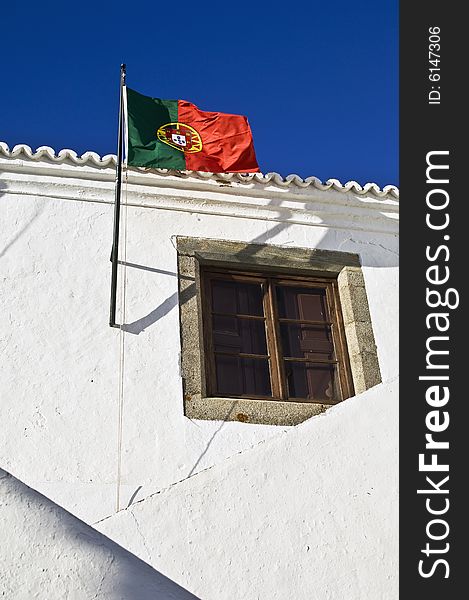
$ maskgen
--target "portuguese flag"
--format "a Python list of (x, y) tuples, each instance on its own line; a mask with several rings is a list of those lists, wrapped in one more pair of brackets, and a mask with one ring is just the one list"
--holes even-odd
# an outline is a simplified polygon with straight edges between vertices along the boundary
[(246, 173), (259, 171), (254, 150), (252, 135), (248, 121), (245, 116), (202, 111), (193, 104), (183, 100), (164, 100), (145, 96), (126, 87), (127, 101), (128, 146), (127, 164), (130, 166), (202, 171), (217, 173), (234, 172)]

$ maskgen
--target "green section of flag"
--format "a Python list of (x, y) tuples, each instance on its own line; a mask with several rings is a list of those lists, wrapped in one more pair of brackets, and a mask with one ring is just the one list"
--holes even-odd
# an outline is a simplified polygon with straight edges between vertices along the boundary
[(135, 166), (184, 170), (186, 166), (184, 153), (158, 140), (157, 135), (158, 128), (169, 123), (178, 122), (178, 100), (164, 100), (148, 97), (128, 88), (127, 89), (128, 135), (128, 153), (127, 162), (129, 166)]

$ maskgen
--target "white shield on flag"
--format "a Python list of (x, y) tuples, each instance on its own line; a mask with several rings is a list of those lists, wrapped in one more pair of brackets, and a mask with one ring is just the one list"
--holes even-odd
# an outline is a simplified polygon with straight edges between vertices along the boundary
[(185, 147), (186, 145), (186, 137), (185, 135), (172, 133), (172, 139), (175, 144)]

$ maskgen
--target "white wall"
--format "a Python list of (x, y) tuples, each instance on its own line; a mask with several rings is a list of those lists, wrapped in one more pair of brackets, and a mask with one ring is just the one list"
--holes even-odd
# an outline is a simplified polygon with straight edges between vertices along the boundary
[(30, 600), (34, 598), (56, 600), (198, 600), (193, 595), (60, 507), (0, 469), (0, 502), (2, 517), (2, 568), (0, 572), (0, 595), (9, 600)]
[(397, 379), (377, 386), (284, 433), (280, 433), (266, 442), (124, 510), (98, 524), (98, 529), (190, 591), (205, 600), (396, 600), (398, 596), (398, 476), (396, 467), (398, 448)]
[[(110, 263), (109, 258), (112, 234), (113, 168), (86, 163), (77, 165), (68, 160), (31, 159), (23, 154), (0, 158), (1, 270), (4, 279), (0, 305), (0, 348), (3, 354), (0, 387), (3, 432), (0, 448), (1, 466), (90, 524), (115, 512), (118, 488), (121, 508), (171, 485), (279, 434), (282, 428), (238, 423), (192, 421), (183, 417), (179, 353), (175, 235), (184, 235), (356, 252), (361, 256), (383, 380), (393, 379), (397, 371), (397, 203), (394, 196), (333, 189), (322, 191), (312, 186), (249, 182), (141, 174), (131, 174), (123, 208), (121, 259), (133, 265), (120, 270), (125, 279), (125, 333), (108, 327)], [(119, 398), (121, 371), (123, 395)]]

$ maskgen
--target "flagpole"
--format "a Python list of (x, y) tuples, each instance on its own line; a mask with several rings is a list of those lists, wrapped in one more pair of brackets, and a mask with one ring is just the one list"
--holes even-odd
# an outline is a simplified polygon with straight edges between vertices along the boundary
[(120, 93), (119, 108), (118, 129), (116, 174), (115, 189), (114, 221), (113, 242), (111, 256), (112, 265), (111, 280), (110, 314), (109, 325), (115, 328), (116, 308), (117, 282), (118, 258), (119, 230), (120, 220), (120, 202), (121, 194), (122, 172), (123, 125), (123, 111), (124, 97), (123, 99), (126, 73), (126, 65), (121, 63), (120, 72)]

